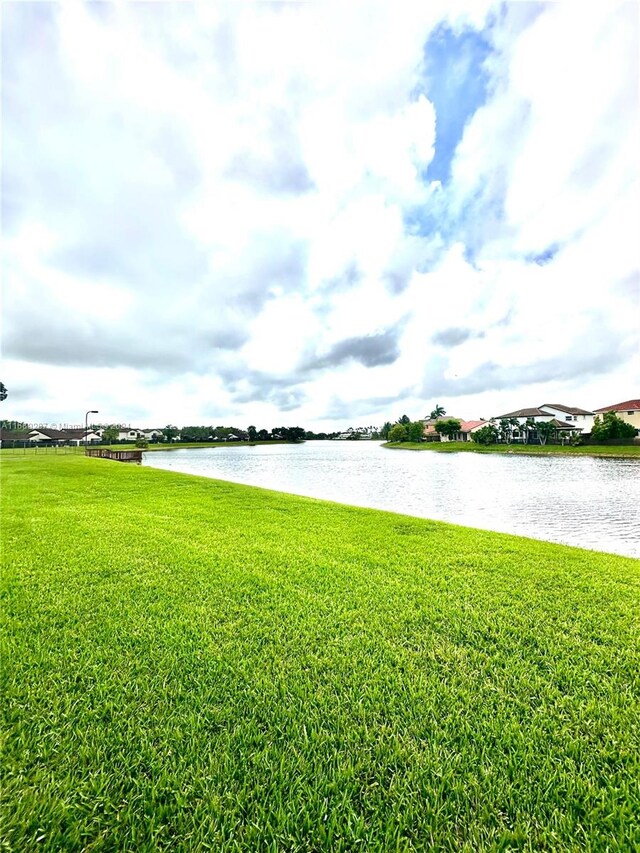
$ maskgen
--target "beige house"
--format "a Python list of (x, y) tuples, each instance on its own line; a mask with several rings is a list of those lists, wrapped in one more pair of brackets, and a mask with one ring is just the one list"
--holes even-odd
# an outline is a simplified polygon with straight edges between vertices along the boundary
[(437, 421), (442, 419), (425, 419), (422, 421), (424, 426), (423, 429), (423, 436), (424, 440), (433, 441), (440, 441), (440, 436), (435, 429), (435, 425)]
[(484, 420), (466, 420), (458, 419), (461, 423), (459, 432), (455, 433), (452, 438), (442, 435), (440, 440), (444, 442), (450, 441), (461, 442), (472, 440), (471, 438), (472, 434), (488, 424), (488, 422)]
[(471, 434), (484, 426), (486, 426), (488, 422), (484, 420), (467, 420), (452, 416), (453, 419), (459, 420), (461, 424), (460, 431), (450, 438), (437, 432), (435, 425), (440, 421), (445, 420), (449, 420), (450, 416), (444, 416), (437, 419), (427, 419), (423, 420), (424, 427), (423, 432), (424, 440), (431, 441), (440, 441), (444, 442), (453, 441), (467, 441), (471, 439)]
[(622, 420), (640, 430), (640, 399), (626, 401), (616, 404), (594, 410), (595, 414), (601, 416), (605, 413), (610, 412), (614, 412)]

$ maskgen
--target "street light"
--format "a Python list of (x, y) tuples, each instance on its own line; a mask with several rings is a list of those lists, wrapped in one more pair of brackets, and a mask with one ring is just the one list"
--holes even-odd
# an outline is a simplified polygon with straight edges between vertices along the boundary
[(87, 437), (88, 429), (88, 415), (98, 413), (98, 410), (88, 410), (85, 415), (85, 433), (84, 437), (85, 449), (85, 455), (87, 455), (88, 435)]

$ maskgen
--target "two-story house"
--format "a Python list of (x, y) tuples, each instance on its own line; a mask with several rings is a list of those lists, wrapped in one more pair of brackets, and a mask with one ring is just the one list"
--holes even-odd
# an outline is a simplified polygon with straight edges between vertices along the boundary
[(594, 410), (600, 417), (607, 412), (614, 412), (622, 420), (640, 430), (640, 399), (626, 401)]

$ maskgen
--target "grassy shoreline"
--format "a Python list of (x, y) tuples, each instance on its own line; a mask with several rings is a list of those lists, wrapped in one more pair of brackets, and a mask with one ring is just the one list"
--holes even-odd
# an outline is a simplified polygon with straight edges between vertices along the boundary
[(391, 449), (452, 453), (461, 452), (490, 453), (505, 453), (531, 455), (594, 456), (606, 457), (635, 458), (640, 459), (640, 445), (624, 445), (620, 446), (602, 445), (586, 445), (577, 447), (556, 445), (543, 445), (499, 444), (484, 446), (468, 440), (468, 442), (386, 442), (381, 446)]
[(633, 849), (640, 841), (638, 725), (640, 710), (640, 561), (148, 468), (76, 456), (28, 455), (2, 458), (4, 769), (0, 848), (10, 850), (355, 850)]
[[(144, 452), (153, 451), (163, 451), (200, 448), (214, 448), (265, 445), (300, 444), (305, 442), (297, 442), (281, 440), (257, 440), (255, 441), (244, 441), (192, 442), (162, 443), (150, 443), (147, 447), (143, 448)], [(84, 446), (67, 447), (63, 446), (16, 448), (6, 446), (0, 449), (0, 455), (3, 450), (7, 455), (42, 452), (47, 453), (70, 454), (74, 453), (83, 455), (85, 450)], [(117, 443), (119, 444), (107, 445), (97, 444), (92, 447), (119, 450), (139, 449), (135, 443)]]

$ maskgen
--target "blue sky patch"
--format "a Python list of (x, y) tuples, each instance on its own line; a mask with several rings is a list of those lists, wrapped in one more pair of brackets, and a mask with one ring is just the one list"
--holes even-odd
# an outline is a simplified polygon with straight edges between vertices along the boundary
[(543, 266), (553, 260), (562, 246), (558, 243), (554, 243), (546, 248), (543, 252), (529, 255), (525, 258), (528, 262), (535, 263), (540, 266)]
[(456, 34), (445, 24), (434, 30), (424, 46), (424, 68), (423, 79), (415, 94), (425, 94), (434, 105), (436, 113), (436, 134), (435, 155), (426, 172), (425, 179), (429, 181), (438, 180), (444, 183), (449, 179), (452, 158), (463, 133), (466, 123), (486, 100), (489, 78), (483, 64), (491, 51), (490, 43), (477, 31), (468, 29)]

